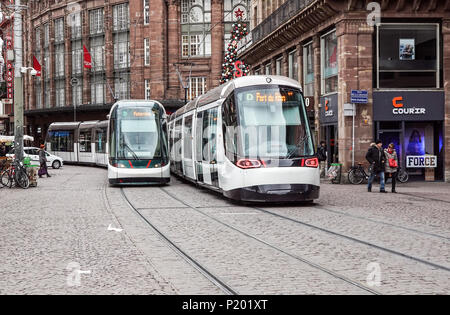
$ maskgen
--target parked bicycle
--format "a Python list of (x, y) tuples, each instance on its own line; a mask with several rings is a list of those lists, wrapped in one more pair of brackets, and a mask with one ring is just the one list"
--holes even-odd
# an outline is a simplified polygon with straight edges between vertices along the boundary
[[(348, 178), (349, 182), (355, 185), (357, 185), (362, 184), (364, 180), (368, 180), (370, 175), (370, 172), (366, 172), (363, 166), (363, 164), (359, 163), (358, 162), (358, 166), (352, 167), (349, 172), (348, 174)], [(397, 172), (397, 180), (402, 183), (406, 183), (409, 179), (409, 175), (405, 169), (403, 168), (399, 168)]]
[(1, 185), (5, 187), (12, 188), (13, 184), (25, 189), (29, 188), (30, 184), (26, 169), (23, 165), (23, 163), (18, 160), (14, 160), (9, 167), (0, 174), (0, 181)]

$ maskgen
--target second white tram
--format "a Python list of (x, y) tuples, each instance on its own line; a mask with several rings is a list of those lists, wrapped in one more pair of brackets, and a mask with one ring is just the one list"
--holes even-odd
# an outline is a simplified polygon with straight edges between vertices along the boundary
[(192, 101), (172, 115), (169, 121), (170, 155), (172, 172), (198, 184), (220, 192), (226, 197), (236, 200), (252, 202), (283, 202), (312, 201), (320, 196), (320, 178), (319, 163), (315, 153), (313, 141), (301, 87), (296, 81), (281, 76), (248, 76), (233, 80), (212, 90)]
[(132, 184), (166, 183), (170, 182), (170, 165), (167, 135), (167, 119), (164, 107), (158, 101), (144, 101), (131, 100), (127, 101), (119, 101), (112, 106), (109, 117), (108, 136), (108, 153), (109, 157), (108, 164), (108, 175), (109, 183), (113, 185)]

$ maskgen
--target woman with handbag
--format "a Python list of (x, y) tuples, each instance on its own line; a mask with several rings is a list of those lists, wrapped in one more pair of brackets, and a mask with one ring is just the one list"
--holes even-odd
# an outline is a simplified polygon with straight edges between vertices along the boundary
[(47, 161), (45, 149), (45, 145), (42, 144), (40, 147), (39, 154), (40, 168), (38, 172), (39, 179), (40, 177), (41, 179), (43, 175), (47, 175), (47, 177), (51, 177), (48, 172), (47, 165)]
[(388, 148), (384, 150), (386, 164), (385, 167), (385, 172), (387, 176), (387, 178), (392, 178), (392, 193), (396, 193), (396, 181), (398, 166), (398, 157), (397, 153), (395, 149), (395, 145), (393, 143), (389, 144)]

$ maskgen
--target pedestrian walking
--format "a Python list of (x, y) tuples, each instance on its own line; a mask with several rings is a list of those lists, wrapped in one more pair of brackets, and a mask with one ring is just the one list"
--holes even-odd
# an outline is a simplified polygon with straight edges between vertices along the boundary
[(325, 141), (321, 141), (320, 144), (320, 145), (317, 151), (317, 155), (320, 165), (320, 177), (325, 177), (326, 165), (327, 156), (326, 143)]
[(7, 153), (7, 149), (5, 144), (4, 142), (0, 142), (0, 157), (5, 157)]
[(389, 144), (388, 148), (384, 150), (385, 158), (385, 169), (386, 177), (392, 178), (392, 193), (396, 193), (396, 180), (398, 168), (398, 157), (397, 153), (395, 149), (395, 145), (393, 143)]
[(39, 153), (39, 157), (40, 167), (38, 174), (41, 179), (43, 175), (47, 175), (47, 177), (51, 177), (48, 172), (47, 165), (47, 161), (45, 149), (45, 145), (42, 144), (40, 147)]
[(380, 178), (380, 193), (386, 193), (385, 188), (385, 155), (382, 148), (382, 140), (378, 140), (374, 143), (372, 143), (366, 155), (366, 159), (370, 164), (370, 174), (368, 182), (368, 192), (371, 192), (372, 187), (372, 183), (374, 179), (377, 174)]

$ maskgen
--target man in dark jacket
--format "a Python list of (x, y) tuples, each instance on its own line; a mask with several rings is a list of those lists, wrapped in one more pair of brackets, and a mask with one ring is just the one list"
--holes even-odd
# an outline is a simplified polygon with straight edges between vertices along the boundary
[(382, 147), (382, 141), (377, 139), (376, 143), (372, 143), (366, 155), (367, 160), (370, 164), (371, 169), (370, 176), (368, 182), (368, 192), (371, 192), (372, 187), (372, 183), (376, 175), (379, 175), (380, 179), (380, 193), (386, 193), (385, 188), (385, 178), (384, 174), (385, 162), (385, 156)]
[(7, 149), (5, 145), (5, 143), (1, 142), (0, 143), (0, 157), (5, 157), (7, 153)]
[(325, 176), (326, 164), (327, 156), (326, 145), (325, 141), (321, 141), (320, 144), (319, 148), (317, 150), (317, 156), (320, 163), (320, 176), (323, 177)]

